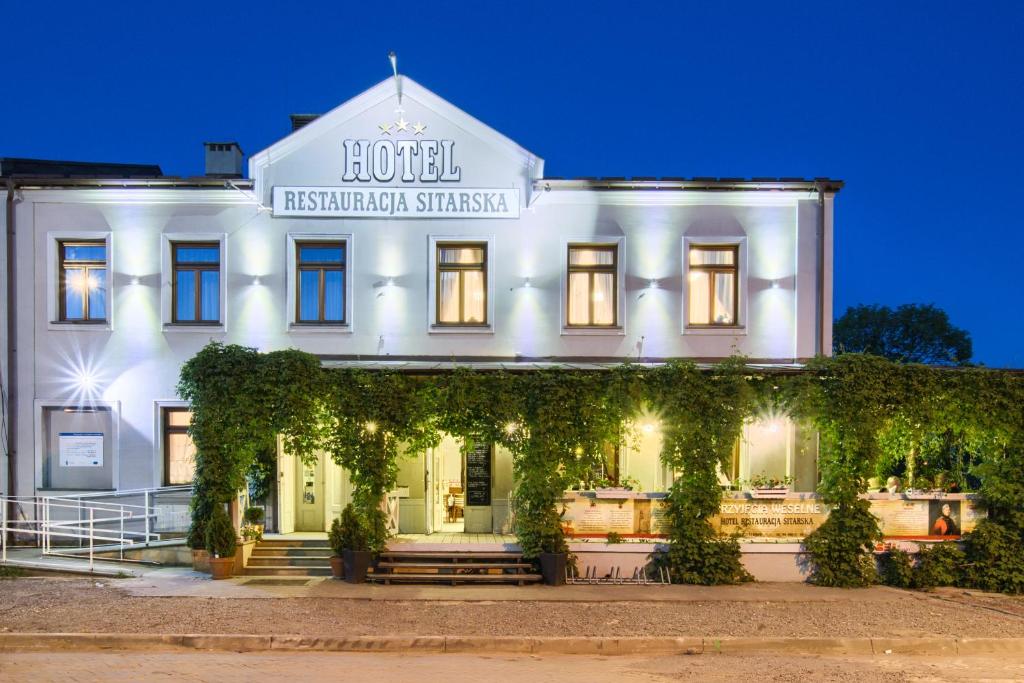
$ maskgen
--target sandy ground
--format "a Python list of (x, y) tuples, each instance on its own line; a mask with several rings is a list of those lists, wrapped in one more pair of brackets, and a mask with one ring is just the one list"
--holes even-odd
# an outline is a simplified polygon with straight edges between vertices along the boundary
[(265, 680), (332, 681), (387, 681), (391, 683), (428, 683), (470, 680), (491, 681), (558, 681), (562, 683), (656, 683), (679, 680), (716, 682), (755, 681), (846, 681), (862, 683), (881, 681), (909, 681), (1024, 680), (1024, 656), (934, 658), (897, 656), (859, 657), (789, 657), (712, 655), (661, 657), (637, 657), (414, 655), (311, 653), (235, 654), (213, 653), (59, 653), (6, 653), (0, 660), (0, 680), (66, 683), (70, 681), (122, 683), (151, 680), (241, 682)]
[(22, 578), (0, 582), (0, 630), (54, 632), (232, 633), (352, 636), (367, 635), (689, 636), (857, 637), (944, 636), (1020, 637), (1024, 632), (1024, 599), (953, 591), (925, 594), (881, 588), (868, 591), (823, 592), (819, 601), (813, 588), (801, 587), (800, 599), (752, 601), (731, 599), (735, 591), (723, 591), (716, 601), (713, 588), (700, 599), (652, 602), (618, 601), (591, 602), (512, 600), (392, 600), (319, 597), (244, 598), (224, 597), (148, 597), (132, 595), (111, 580)]

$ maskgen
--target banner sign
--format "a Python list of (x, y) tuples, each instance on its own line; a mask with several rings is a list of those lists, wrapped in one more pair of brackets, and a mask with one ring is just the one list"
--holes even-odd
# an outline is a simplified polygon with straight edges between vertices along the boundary
[(489, 443), (475, 443), (473, 449), (466, 454), (466, 494), (465, 505), (470, 506), (491, 506), (491, 447)]
[(280, 217), (411, 218), (519, 218), (519, 189), (392, 187), (354, 187), (273, 187), (273, 214)]
[[(902, 496), (869, 497), (870, 511), (877, 519), (884, 537), (894, 539), (928, 539), (955, 538), (974, 529), (979, 521), (985, 517), (984, 509), (977, 506), (975, 500), (962, 494), (940, 495), (933, 497), (910, 498)], [(805, 537), (820, 526), (828, 517), (829, 508), (816, 497), (795, 497), (777, 500), (723, 497), (719, 514), (710, 518), (711, 526), (722, 535), (750, 538), (800, 539)], [(563, 498), (564, 513), (562, 517), (563, 530), (570, 535), (601, 535), (613, 531), (621, 534), (668, 535), (664, 498), (649, 499), (643, 494), (623, 500), (604, 500), (574, 492)]]
[(59, 447), (59, 462), (61, 467), (103, 467), (103, 433), (58, 433)]

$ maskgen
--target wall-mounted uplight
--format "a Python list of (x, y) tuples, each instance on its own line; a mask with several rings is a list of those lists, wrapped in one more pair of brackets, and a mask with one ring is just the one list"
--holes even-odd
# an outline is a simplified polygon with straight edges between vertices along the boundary
[(139, 276), (132, 276), (130, 279), (130, 284), (134, 286), (139, 285), (141, 281)]
[(254, 286), (258, 286), (262, 283), (260, 277), (257, 276), (252, 278), (252, 285)]
[(376, 423), (372, 421), (369, 421), (364, 424), (364, 430), (369, 434), (373, 434), (377, 431), (377, 427)]
[(658, 288), (659, 284), (658, 280), (656, 279), (650, 279), (648, 283), (648, 288), (650, 289), (654, 289)]
[(655, 429), (655, 425), (649, 422), (646, 422), (640, 427), (644, 434), (652, 434)]
[(395, 286), (395, 281), (394, 277), (387, 277), (385, 280), (385, 286), (390, 288)]
[(91, 392), (96, 388), (97, 380), (95, 376), (88, 370), (79, 370), (76, 374), (75, 379), (78, 385), (79, 390), (83, 392)]
[(779, 280), (776, 279), (771, 281), (771, 285), (770, 285), (772, 289), (778, 289), (780, 288), (780, 284)]
[(523, 281), (523, 288), (531, 288), (532, 286), (532, 282), (530, 277), (525, 277)]
[(504, 428), (505, 432), (509, 435), (513, 435), (518, 429), (518, 424), (514, 422), (508, 422)]

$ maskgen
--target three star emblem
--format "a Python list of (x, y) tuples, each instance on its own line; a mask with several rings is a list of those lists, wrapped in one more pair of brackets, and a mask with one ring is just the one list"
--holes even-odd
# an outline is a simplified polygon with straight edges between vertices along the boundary
[(377, 124), (381, 135), (390, 135), (401, 132), (410, 132), (410, 127), (413, 135), (423, 135), (426, 129), (426, 125), (420, 122), (412, 123), (406, 120), (400, 114), (400, 118), (392, 123), (387, 123)]

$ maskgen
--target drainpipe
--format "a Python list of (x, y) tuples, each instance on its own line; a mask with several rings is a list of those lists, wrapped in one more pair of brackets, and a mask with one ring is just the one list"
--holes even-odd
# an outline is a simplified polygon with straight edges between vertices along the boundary
[(816, 187), (818, 198), (818, 211), (816, 231), (817, 243), (816, 286), (816, 315), (815, 338), (815, 353), (819, 356), (825, 355), (824, 344), (824, 330), (825, 324), (824, 315), (825, 303), (824, 299), (825, 265), (825, 231), (824, 227), (825, 221), (825, 183), (817, 182)]
[[(16, 340), (17, 326), (16, 317), (15, 220), (14, 203), (15, 181), (9, 178), (6, 182), (6, 270), (7, 298), (6, 302), (8, 343), (7, 350), (7, 453), (8, 463), (7, 496), (15, 496), (15, 459), (17, 424), (14, 417), (17, 397), (16, 378)], [(9, 506), (7, 520), (15, 519), (15, 507), (13, 503)]]

